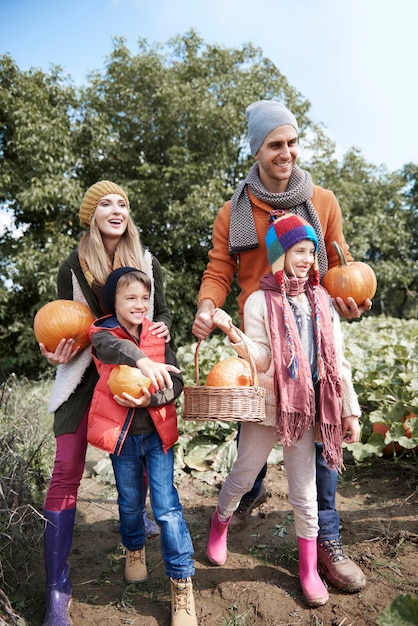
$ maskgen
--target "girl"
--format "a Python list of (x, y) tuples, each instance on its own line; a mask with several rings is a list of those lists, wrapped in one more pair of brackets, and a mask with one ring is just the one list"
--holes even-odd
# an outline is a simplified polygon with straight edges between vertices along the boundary
[(317, 571), (317, 544), (318, 524), (315, 473), (315, 422), (323, 442), (323, 456), (332, 469), (342, 468), (342, 438), (351, 443), (357, 441), (360, 433), (358, 419), (361, 410), (352, 384), (350, 367), (343, 357), (343, 345), (339, 317), (333, 310), (328, 293), (320, 286), (316, 252), (318, 243), (315, 231), (306, 221), (296, 215), (287, 213), (272, 223), (266, 234), (266, 246), (272, 273), (263, 277), (259, 289), (246, 300), (244, 311), (245, 335), (232, 325), (230, 317), (220, 309), (213, 309), (213, 323), (227, 334), (235, 351), (242, 357), (251, 352), (257, 367), (260, 383), (266, 390), (266, 423), (242, 422), (238, 447), (238, 456), (228, 477), (218, 496), (218, 504), (212, 518), (207, 551), (208, 557), (213, 564), (220, 565), (226, 562), (228, 524), (244, 493), (249, 490), (276, 442), (281, 439), (289, 487), (289, 501), (293, 506), (299, 553), (299, 575), (304, 597), (310, 606), (320, 606), (328, 600), (328, 593)]
[[(44, 515), (46, 522), (44, 537), (44, 553), (46, 573), (46, 614), (44, 626), (69, 626), (71, 622), (68, 612), (72, 589), (67, 561), (71, 548), (78, 489), (83, 474), (87, 444), (87, 417), (93, 392), (97, 379), (97, 373), (88, 347), (82, 351), (73, 348), (74, 339), (62, 340), (52, 354), (40, 343), (41, 352), (51, 364), (58, 366), (49, 409), (54, 413), (54, 432), (56, 439), (56, 453), (52, 477), (46, 497)], [(76, 300), (88, 305), (96, 318), (107, 312), (102, 297), (103, 286), (107, 277), (114, 268), (129, 265), (144, 269), (152, 278), (149, 318), (154, 321), (150, 329), (153, 334), (168, 341), (171, 321), (164, 295), (161, 267), (156, 259), (142, 247), (137, 230), (131, 218), (128, 198), (124, 190), (113, 182), (104, 180), (92, 185), (85, 194), (80, 207), (80, 222), (86, 229), (77, 249), (70, 254), (59, 269), (57, 282), (58, 298)], [(140, 361), (141, 369), (157, 387), (172, 386), (169, 371), (178, 371), (171, 366), (151, 361), (144, 353)]]

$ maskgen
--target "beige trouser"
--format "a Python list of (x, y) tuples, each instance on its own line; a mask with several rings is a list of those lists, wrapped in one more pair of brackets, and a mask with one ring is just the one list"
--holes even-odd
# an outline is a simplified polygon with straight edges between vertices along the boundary
[[(299, 441), (294, 441), (288, 446), (283, 446), (284, 461), (288, 482), (288, 499), (293, 508), (294, 512), (296, 535), (302, 538), (315, 538), (318, 533), (318, 515), (316, 485), (314, 429), (308, 429)], [(250, 491), (258, 474), (265, 463), (272, 449), (279, 439), (275, 427), (267, 427), (254, 422), (242, 422), (240, 431), (238, 447), (238, 456), (218, 496), (218, 508), (221, 515), (226, 518), (236, 510), (243, 495)]]

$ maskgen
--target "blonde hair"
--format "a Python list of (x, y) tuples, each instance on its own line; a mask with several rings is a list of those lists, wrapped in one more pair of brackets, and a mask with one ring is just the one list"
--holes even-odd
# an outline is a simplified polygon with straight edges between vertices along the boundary
[[(104, 284), (113, 267), (108, 254), (104, 246), (102, 237), (93, 213), (89, 230), (82, 237), (79, 244), (79, 256), (84, 259), (91, 273), (99, 284)], [(123, 267), (134, 267), (146, 272), (146, 267), (144, 257), (144, 251), (140, 240), (139, 233), (129, 213), (127, 220), (127, 227), (120, 239), (117, 246), (117, 251), (119, 263)]]

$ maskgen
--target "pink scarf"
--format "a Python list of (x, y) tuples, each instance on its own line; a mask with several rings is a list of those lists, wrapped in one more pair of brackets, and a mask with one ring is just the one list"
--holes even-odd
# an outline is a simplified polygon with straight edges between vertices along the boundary
[[(337, 369), (333, 330), (329, 304), (329, 296), (325, 289), (308, 281), (301, 283), (311, 304), (317, 351), (317, 375), (319, 379), (319, 399), (317, 408), (315, 401), (315, 391), (308, 359), (302, 347), (295, 320), (288, 302), (282, 276), (275, 276), (268, 274), (261, 279), (260, 286), (265, 293), (269, 318), (275, 374), (276, 393), (278, 401), (276, 427), (283, 445), (289, 445), (292, 439), (300, 439), (308, 427), (314, 427), (316, 414), (318, 413), (323, 446), (323, 456), (329, 467), (333, 469), (342, 468), (342, 431), (341, 424), (342, 398), (341, 382)], [(293, 284), (291, 292), (294, 296), (298, 291), (298, 286)]]

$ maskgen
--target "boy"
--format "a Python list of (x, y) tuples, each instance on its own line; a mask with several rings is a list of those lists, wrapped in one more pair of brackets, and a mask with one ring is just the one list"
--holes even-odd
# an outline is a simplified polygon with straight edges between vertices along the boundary
[[(148, 475), (153, 514), (161, 530), (162, 551), (172, 590), (172, 626), (197, 626), (191, 578), (194, 573), (193, 547), (174, 481), (174, 456), (172, 447), (178, 439), (176, 407), (174, 401), (182, 392), (183, 384), (177, 360), (169, 344), (149, 331), (150, 323), (146, 317), (150, 296), (150, 279), (144, 272), (128, 267), (115, 269), (109, 276), (103, 290), (104, 301), (111, 314), (95, 321), (90, 330), (93, 356), (99, 375), (89, 414), (88, 443), (110, 452), (118, 493), (121, 540), (126, 549), (125, 577), (128, 582), (137, 583), (148, 579), (144, 547), (146, 536), (142, 518), (143, 488), (142, 478), (144, 464)], [(140, 350), (156, 362), (167, 364), (171, 378), (171, 385), (152, 392), (143, 386), (141, 398), (136, 399), (123, 392), (123, 397), (112, 395), (107, 383), (110, 372), (119, 363), (139, 368)]]

